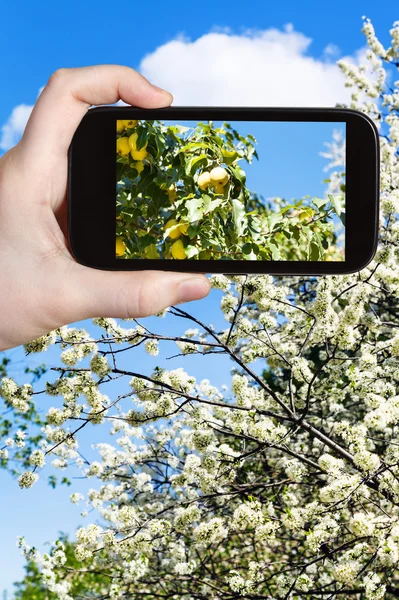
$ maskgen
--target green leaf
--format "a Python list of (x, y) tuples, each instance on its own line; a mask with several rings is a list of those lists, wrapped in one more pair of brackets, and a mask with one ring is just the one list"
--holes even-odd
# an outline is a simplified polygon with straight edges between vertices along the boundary
[(269, 231), (272, 232), (276, 224), (281, 220), (281, 216), (280, 213), (275, 213), (277, 212), (273, 213), (268, 217), (268, 223)]
[(191, 193), (187, 195), (174, 201), (176, 202), (174, 203), (176, 207), (184, 206), (188, 203), (186, 202), (195, 196), (195, 194), (193, 193)]
[(323, 198), (316, 198), (316, 197), (312, 199), (313, 204), (319, 209), (326, 204), (328, 200)]
[(270, 241), (270, 248), (272, 255), (272, 259), (275, 260), (279, 260), (280, 258), (280, 253), (277, 241), (273, 239), (271, 240)]
[(242, 248), (242, 252), (247, 255), (251, 253), (252, 251), (252, 244), (247, 242), (247, 243), (244, 244)]
[(230, 168), (233, 172), (235, 176), (240, 182), (243, 185), (241, 186), (245, 186), (246, 178), (246, 174), (244, 170), (240, 168), (237, 164), (237, 166), (230, 166)]
[(262, 260), (270, 260), (271, 258), (271, 252), (269, 248), (261, 247), (259, 249), (259, 256), (260, 256)]
[(185, 134), (190, 128), (186, 126), (176, 125), (172, 126), (171, 125), (168, 129), (174, 133)]
[(309, 254), (309, 260), (311, 261), (315, 261), (319, 260), (320, 254), (320, 250), (318, 244), (314, 243), (316, 242), (312, 242), (310, 243)]
[(153, 244), (150, 244), (144, 248), (144, 254), (147, 259), (157, 259), (160, 257), (156, 244), (152, 243)]
[(254, 216), (250, 216), (248, 220), (248, 227), (251, 233), (255, 235), (256, 236), (260, 234), (262, 230), (262, 221), (258, 215), (257, 216), (256, 211), (254, 211)]
[(210, 202), (208, 209), (203, 211), (205, 214), (210, 213), (212, 212), (224, 202), (224, 198), (216, 198)]
[(298, 216), (299, 220), (311, 219), (313, 216), (315, 212), (313, 209), (309, 208), (305, 208), (300, 212)]
[(194, 156), (188, 163), (186, 167), (186, 174), (187, 176), (194, 175), (195, 171), (199, 168), (203, 166), (208, 162), (208, 158), (206, 154), (202, 154), (198, 156)]
[(337, 215), (340, 216), (341, 213), (343, 208), (342, 205), (342, 201), (340, 197), (338, 196), (334, 196), (330, 194), (328, 196), (331, 203)]
[(340, 219), (344, 226), (345, 226), (345, 212), (343, 204), (344, 200), (341, 196), (334, 196), (330, 194), (329, 195), (329, 199), (334, 208), (335, 211), (337, 215)]
[(118, 182), (121, 180), (123, 171), (125, 167), (126, 163), (124, 164), (120, 162), (117, 162), (116, 167), (116, 181)]
[[(224, 141), (221, 137), (214, 135), (212, 138), (215, 143), (221, 148), (223, 147), (225, 142)], [(218, 130), (216, 128), (214, 131), (218, 132)]]
[(193, 198), (185, 203), (185, 207), (187, 208), (188, 214), (188, 221), (191, 223), (197, 221), (202, 218), (204, 210), (203, 207), (203, 202), (202, 198)]
[(245, 214), (245, 208), (243, 204), (237, 199), (232, 199), (232, 208), (233, 220), (235, 227), (236, 234), (239, 236), (243, 235), (245, 229), (247, 224), (247, 220)]
[(280, 211), (282, 215), (283, 214), (284, 214), (291, 209), (295, 207), (295, 205), (291, 204), (286, 206)]
[(213, 151), (215, 151), (212, 145), (202, 142), (192, 142), (188, 144), (187, 144), (180, 149), (179, 153), (183, 152), (184, 153), (193, 151), (200, 148), (209, 149)]
[(163, 171), (159, 169), (157, 172), (154, 180), (158, 187), (164, 185), (170, 181), (170, 177), (171, 173), (169, 173), (169, 176)]
[(206, 214), (210, 211), (210, 208), (212, 203), (211, 198), (208, 194), (204, 194), (203, 196), (202, 194), (203, 208), (203, 213)]
[(200, 232), (200, 228), (198, 225), (192, 224), (188, 227), (187, 232), (187, 234), (186, 234), (189, 238), (191, 240), (197, 236)]
[(328, 239), (326, 237), (322, 237), (321, 240), (321, 244), (324, 249), (327, 250), (330, 244), (329, 243)]
[(138, 135), (136, 143), (137, 150), (139, 150), (143, 148), (146, 142), (147, 138), (147, 131), (144, 127), (140, 127), (138, 130)]
[(199, 254), (199, 250), (196, 246), (188, 245), (185, 249), (187, 258), (192, 258), (197, 255)]

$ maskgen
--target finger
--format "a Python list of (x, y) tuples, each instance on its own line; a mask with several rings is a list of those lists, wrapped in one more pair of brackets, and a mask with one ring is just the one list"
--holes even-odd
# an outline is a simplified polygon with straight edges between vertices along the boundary
[(128, 104), (145, 108), (155, 108), (168, 106), (173, 99), (170, 93), (153, 85), (143, 76), (129, 67), (114, 65), (100, 65), (96, 66), (67, 69), (60, 69), (54, 73), (40, 95), (32, 111), (20, 144), (21, 151), (33, 161), (37, 156), (41, 163), (44, 157), (54, 157), (65, 156), (77, 127), (91, 105), (112, 104), (121, 99)]
[(63, 302), (63, 316), (70, 322), (99, 316), (121, 318), (143, 317), (155, 314), (172, 305), (200, 299), (206, 296), (210, 290), (209, 280), (201, 274), (178, 273), (158, 271), (116, 272), (91, 269), (77, 263), (73, 263), (69, 268), (69, 274), (64, 274), (63, 281), (67, 282), (65, 293), (68, 300)]

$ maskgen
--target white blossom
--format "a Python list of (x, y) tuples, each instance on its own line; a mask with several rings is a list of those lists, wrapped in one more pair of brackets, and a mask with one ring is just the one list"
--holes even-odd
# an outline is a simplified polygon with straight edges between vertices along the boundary
[(22, 488), (29, 488), (33, 486), (39, 478), (38, 474), (34, 473), (30, 471), (25, 471), (18, 479), (19, 486)]

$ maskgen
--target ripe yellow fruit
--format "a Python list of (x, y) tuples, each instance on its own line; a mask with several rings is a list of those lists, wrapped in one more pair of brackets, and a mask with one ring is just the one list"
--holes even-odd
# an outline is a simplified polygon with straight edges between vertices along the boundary
[(223, 195), (224, 193), (224, 188), (223, 184), (219, 184), (217, 183), (213, 185), (214, 193), (217, 195)]
[(145, 159), (147, 157), (148, 153), (146, 149), (147, 147), (147, 142), (139, 151), (137, 148), (137, 143), (138, 135), (137, 133), (133, 133), (129, 138), (129, 143), (131, 151), (131, 155), (133, 159), (137, 161), (141, 161)]
[(197, 183), (198, 183), (198, 187), (202, 190), (206, 190), (209, 186), (211, 183), (210, 171), (204, 171), (199, 175)]
[[(132, 133), (129, 138), (128, 137), (131, 150), (137, 150), (137, 144), (138, 134), (136, 133)], [(144, 146), (140, 150), (140, 151), (147, 147), (147, 141)]]
[(178, 240), (172, 244), (171, 248), (171, 252), (174, 259), (179, 259), (179, 260), (187, 258), (186, 257), (186, 253), (182, 240)]
[(172, 202), (176, 199), (177, 195), (175, 183), (168, 187), (168, 193), (169, 201)]
[(132, 133), (134, 134), (131, 134), (129, 138), (128, 137), (130, 147), (132, 150), (137, 148), (137, 142), (138, 134), (136, 133)]
[(116, 127), (117, 132), (121, 132), (124, 128), (125, 130), (124, 121), (121, 120), (117, 120)]
[(123, 120), (122, 123), (123, 123), (125, 128), (133, 128), (138, 125), (138, 120)]
[(227, 171), (222, 167), (216, 167), (210, 171), (210, 177), (211, 183), (216, 184), (226, 185), (229, 179), (229, 175)]
[(117, 153), (121, 155), (122, 156), (126, 156), (129, 154), (130, 150), (129, 142), (127, 137), (121, 137), (117, 139), (116, 149), (117, 147)]
[(137, 161), (139, 162), (132, 163), (132, 167), (136, 169), (137, 170), (139, 174), (143, 171), (144, 167), (144, 165), (142, 161)]
[(190, 225), (189, 223), (184, 223), (179, 226), (179, 231), (180, 231), (182, 235), (187, 235), (187, 232)]
[[(177, 228), (170, 232), (169, 232), (168, 236), (172, 239), (176, 239), (180, 237), (181, 235), (180, 228), (177, 227)], [(171, 219), (166, 223), (165, 227), (165, 231), (174, 226), (178, 224), (177, 220), (173, 219)]]
[(139, 150), (135, 149), (132, 149), (131, 151), (131, 155), (134, 160), (138, 161), (142, 161), (147, 157), (148, 153), (145, 146), (143, 148)]
[(126, 246), (122, 238), (121, 237), (117, 237), (116, 242), (116, 256), (119, 256), (117, 257), (124, 255), (126, 251)]

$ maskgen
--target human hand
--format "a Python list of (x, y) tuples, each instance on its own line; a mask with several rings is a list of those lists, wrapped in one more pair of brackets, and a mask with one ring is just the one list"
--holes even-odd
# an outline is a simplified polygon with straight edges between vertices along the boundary
[(66, 196), (67, 174), (67, 152), (76, 128), (91, 105), (110, 104), (120, 100), (137, 107), (152, 108), (168, 106), (173, 97), (167, 92), (150, 84), (144, 77), (128, 67), (112, 65), (59, 70), (52, 75), (34, 107), (21, 141), (0, 159), (0, 350), (4, 350), (33, 340), (63, 325), (88, 318), (101, 316), (125, 318), (149, 316), (173, 304), (202, 298), (209, 292), (210, 286), (205, 276), (198, 274), (170, 273), (155, 271), (125, 272), (102, 271), (84, 266), (76, 262), (69, 250), (67, 239), (67, 215)]

